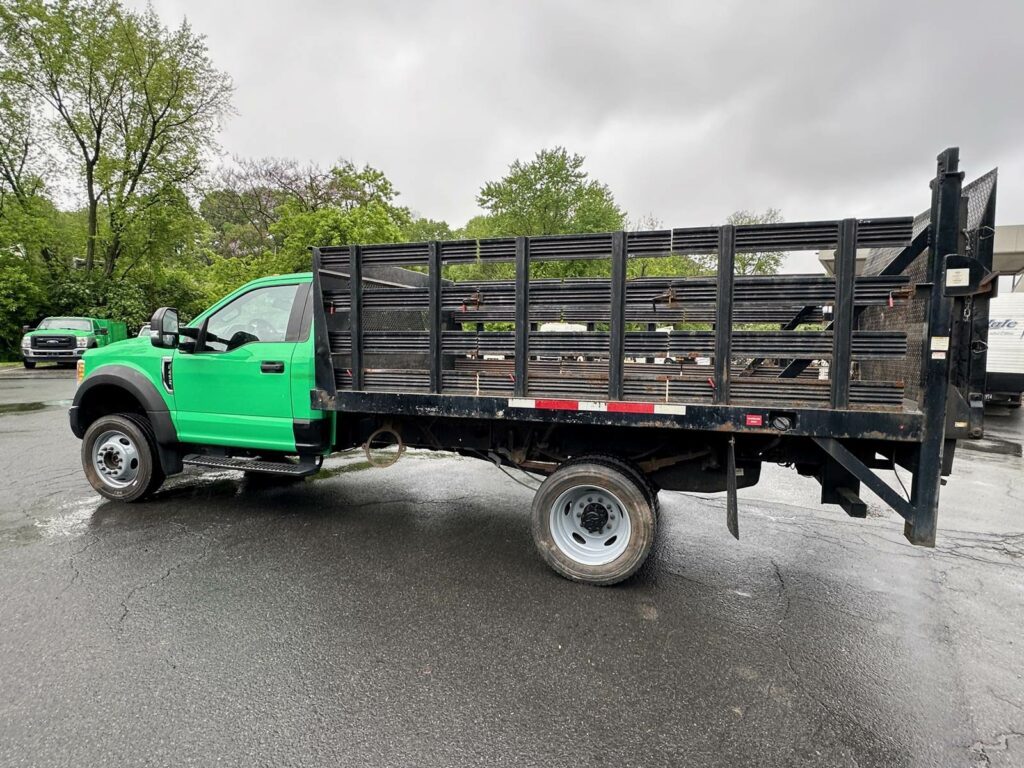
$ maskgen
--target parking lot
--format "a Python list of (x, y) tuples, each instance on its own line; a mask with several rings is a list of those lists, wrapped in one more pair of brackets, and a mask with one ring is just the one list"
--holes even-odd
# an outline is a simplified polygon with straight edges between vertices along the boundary
[(0, 371), (0, 766), (233, 765), (927, 766), (1024, 764), (1024, 469), (1020, 414), (992, 414), (988, 440), (961, 450), (941, 504), (939, 546), (931, 551), (906, 544), (898, 517), (875, 500), (865, 521), (817, 504), (818, 485), (786, 468), (766, 467), (761, 485), (741, 492), (741, 542), (725, 531), (724, 497), (664, 493), (658, 547), (644, 571), (621, 586), (603, 589), (574, 585), (553, 574), (535, 555), (527, 521), (531, 492), (482, 461), (415, 453), (386, 470), (368, 468), (361, 455), (337, 456), (313, 479), (290, 485), (252, 484), (233, 472), (184, 474), (143, 505), (103, 502), (86, 483), (65, 414), (75, 383), (71, 371)]

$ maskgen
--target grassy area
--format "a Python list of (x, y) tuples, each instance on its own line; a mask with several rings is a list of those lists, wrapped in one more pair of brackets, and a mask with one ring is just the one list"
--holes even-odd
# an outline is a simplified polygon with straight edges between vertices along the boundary
[(0, 361), (0, 369), (12, 367), (17, 367), (23, 364), (19, 361), (10, 361), (8, 362)]

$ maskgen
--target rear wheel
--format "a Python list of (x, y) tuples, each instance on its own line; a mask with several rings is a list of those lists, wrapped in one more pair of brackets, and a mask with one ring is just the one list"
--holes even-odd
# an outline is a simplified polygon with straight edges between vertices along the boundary
[(599, 585), (615, 584), (631, 576), (645, 561), (653, 544), (657, 518), (647, 490), (632, 471), (596, 457), (574, 460), (561, 466), (543, 482), (534, 499), (532, 510), (532, 529), (535, 542), (542, 557), (556, 572), (572, 580)]
[(25, 359), (23, 361), (24, 368), (30, 370), (36, 368), (36, 362)]
[(87, 429), (82, 442), (82, 463), (87, 478), (94, 489), (106, 498), (127, 502), (137, 501), (156, 491), (165, 478), (157, 456), (155, 439), (148, 421), (143, 417), (133, 414), (119, 414), (100, 417)]
[(631, 477), (643, 490), (656, 514), (660, 516), (660, 508), (659, 489), (641, 469), (633, 462), (616, 456), (601, 454), (591, 457), (587, 457), (571, 461), (597, 461), (618, 469)]

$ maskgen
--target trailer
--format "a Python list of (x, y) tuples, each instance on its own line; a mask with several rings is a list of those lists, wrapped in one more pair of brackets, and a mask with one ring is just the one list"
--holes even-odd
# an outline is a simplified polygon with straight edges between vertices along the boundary
[(1024, 293), (1016, 292), (1000, 295), (990, 300), (989, 309), (989, 327), (985, 402), (1019, 408), (1021, 404), (1021, 395), (1024, 390)]
[[(765, 462), (781, 463), (820, 482), (822, 503), (838, 505), (854, 518), (867, 515), (861, 488), (868, 488), (903, 518), (905, 536), (913, 545), (934, 546), (941, 480), (951, 472), (957, 439), (982, 436), (996, 172), (964, 188), (957, 148), (939, 154), (929, 208), (918, 216), (472, 240), (313, 248), (313, 274), (269, 277), (244, 286), (180, 329), (174, 309), (162, 308), (152, 318), (151, 347), (132, 343), (86, 355), (71, 415), (72, 430), (83, 439), (83, 465), (93, 486), (103, 495), (128, 501), (144, 498), (184, 464), (295, 476), (311, 474), (331, 451), (391, 445), (397, 459), (407, 447), (454, 452), (543, 477), (529, 513), (538, 552), (555, 571), (573, 580), (607, 586), (635, 574), (651, 550), (657, 528), (660, 490), (725, 492), (727, 531), (740, 538), (738, 489), (755, 485)], [(736, 255), (749, 252), (835, 250), (835, 275), (736, 275)], [(714, 275), (667, 275), (650, 265), (680, 265), (714, 254)], [(585, 262), (572, 279), (539, 278), (547, 262)], [(885, 481), (877, 470), (896, 471), (900, 486)], [(857, 275), (857, 254), (867, 252), (867, 270)], [(473, 265), (486, 279), (462, 279)]]

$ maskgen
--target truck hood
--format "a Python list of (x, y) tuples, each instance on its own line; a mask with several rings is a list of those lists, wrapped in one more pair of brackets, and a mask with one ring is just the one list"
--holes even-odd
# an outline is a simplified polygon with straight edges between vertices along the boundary
[(55, 335), (70, 335), (78, 337), (92, 337), (96, 333), (92, 331), (87, 331), (64, 329), (45, 329), (41, 330), (37, 329), (32, 331), (26, 332), (26, 336)]

